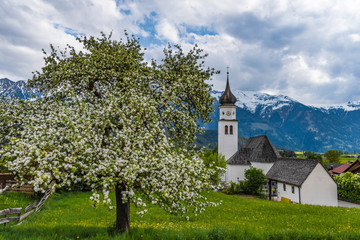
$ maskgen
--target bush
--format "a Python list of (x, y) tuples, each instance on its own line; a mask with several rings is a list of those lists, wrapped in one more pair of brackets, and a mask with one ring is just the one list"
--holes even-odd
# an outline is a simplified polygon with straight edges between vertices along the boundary
[(244, 193), (253, 194), (257, 194), (261, 193), (262, 188), (267, 181), (267, 179), (262, 170), (252, 167), (251, 166), (249, 170), (248, 168), (245, 172), (245, 179), (244, 184), (242, 187), (242, 189)]
[(341, 198), (359, 202), (360, 200), (360, 174), (353, 174), (349, 172), (339, 175), (341, 176), (334, 175), (334, 179), (338, 184), (338, 196)]
[(237, 194), (241, 193), (250, 194), (260, 194), (263, 187), (265, 183), (266, 185), (267, 179), (262, 170), (252, 167), (251, 167), (245, 171), (245, 180), (238, 183), (230, 182), (230, 187), (226, 188), (223, 192), (227, 194)]

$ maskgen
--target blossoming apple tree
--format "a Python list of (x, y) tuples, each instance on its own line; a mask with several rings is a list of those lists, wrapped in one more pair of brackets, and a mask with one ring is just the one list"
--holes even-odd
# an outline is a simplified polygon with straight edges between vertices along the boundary
[(210, 186), (209, 176), (211, 172), (205, 168), (199, 154), (194, 148), (195, 133), (201, 132), (200, 124), (210, 121), (212, 100), (209, 92), (211, 88), (206, 81), (215, 73), (214, 69), (205, 68), (204, 63), (205, 54), (195, 45), (187, 54), (178, 46), (164, 48), (164, 59), (159, 63), (153, 60), (149, 63), (144, 61), (144, 53), (137, 39), (127, 36), (125, 40), (116, 41), (103, 34), (101, 38), (83, 37), (77, 40), (84, 46), (80, 52), (70, 45), (63, 51), (51, 46), (51, 53), (44, 52), (45, 65), (41, 71), (35, 71), (32, 79), (28, 82), (29, 86), (38, 88), (44, 93), (43, 98), (33, 101), (2, 99), (0, 103), (0, 140), (6, 143), (0, 151), (1, 157), (7, 159), (7, 168), (14, 173), (20, 185), (28, 182), (34, 186), (35, 191), (43, 191), (54, 181), (56, 187), (69, 187), (74, 183), (83, 183), (89, 185), (93, 192), (91, 199), (97, 203), (101, 202), (112, 207), (109, 192), (115, 188), (116, 202), (116, 229), (125, 232), (130, 226), (130, 203), (134, 203), (139, 209), (138, 214), (146, 212), (146, 203), (158, 204), (165, 210), (175, 214), (185, 214), (189, 211), (202, 212), (205, 206), (215, 205), (199, 194), (201, 190)]

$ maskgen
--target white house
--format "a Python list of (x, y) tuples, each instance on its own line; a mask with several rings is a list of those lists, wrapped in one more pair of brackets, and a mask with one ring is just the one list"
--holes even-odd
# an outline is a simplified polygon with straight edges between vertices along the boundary
[(265, 176), (269, 179), (270, 186), (274, 186), (270, 183), (275, 183), (277, 190), (278, 201), (283, 200), (296, 203), (329, 206), (338, 206), (337, 191), (337, 184), (323, 166), (318, 160), (308, 159), (278, 159)]
[(243, 148), (238, 149), (238, 122), (236, 118), (236, 107), (235, 103), (237, 99), (231, 92), (229, 82), (229, 73), (227, 73), (227, 81), (224, 94), (220, 97), (219, 102), (221, 105), (219, 106), (220, 114), (218, 124), (218, 152), (224, 155), (228, 161), (226, 174), (221, 180), (228, 182), (232, 181), (236, 182), (244, 180), (244, 171), (252, 166), (261, 169), (262, 169), (265, 175), (274, 163), (280, 156), (266, 135), (253, 137), (249, 139)]

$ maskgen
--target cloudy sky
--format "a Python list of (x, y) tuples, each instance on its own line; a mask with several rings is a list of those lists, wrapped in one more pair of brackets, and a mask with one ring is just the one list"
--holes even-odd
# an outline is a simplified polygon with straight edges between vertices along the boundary
[(113, 32), (114, 38), (121, 38), (124, 29), (140, 37), (141, 44), (148, 49), (146, 53), (148, 59), (161, 57), (163, 47), (169, 42), (180, 44), (188, 50), (195, 42), (208, 53), (207, 65), (222, 71), (212, 81), (213, 89), (224, 90), (226, 75), (226, 66), (230, 67), (231, 88), (287, 95), (306, 104), (337, 104), (360, 99), (360, 2), (356, 0), (206, 0), (149, 0), (139, 1), (91, 0), (0, 0), (0, 78), (6, 77), (13, 80), (30, 79), (33, 71), (38, 70), (43, 66), (43, 55), (41, 49), (48, 49), (50, 43), (63, 48), (66, 44), (79, 46), (74, 37), (80, 34), (99, 36), (101, 31), (108, 33)]

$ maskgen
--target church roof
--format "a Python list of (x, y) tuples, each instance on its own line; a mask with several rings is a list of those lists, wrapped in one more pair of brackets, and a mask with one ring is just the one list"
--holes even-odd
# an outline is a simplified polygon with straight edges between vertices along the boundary
[(318, 160), (310, 159), (280, 159), (275, 162), (266, 175), (267, 178), (273, 180), (290, 184), (297, 186), (301, 186), (316, 166), (319, 162)]
[(251, 137), (247, 142), (244, 147), (247, 148), (253, 149), (252, 158), (250, 161), (257, 162), (273, 162), (277, 160), (279, 158), (281, 158), (280, 154), (279, 154), (274, 146), (270, 141), (266, 135), (260, 135), (262, 136)]
[(225, 90), (224, 94), (220, 97), (219, 102), (221, 105), (228, 104), (234, 105), (237, 99), (236, 98), (232, 93), (230, 89), (229, 82), (229, 74), (227, 74), (227, 81)]
[(228, 163), (228, 164), (233, 165), (250, 165), (249, 158), (250, 153), (251, 155), (251, 149), (247, 149), (241, 148), (241, 149), (234, 154), (234, 155), (229, 158)]
[(266, 135), (259, 136), (253, 137), (248, 140), (244, 147), (239, 149), (233, 156), (228, 159), (228, 164), (233, 165), (243, 165), (248, 164), (251, 162), (274, 162), (281, 157), (275, 148)]

